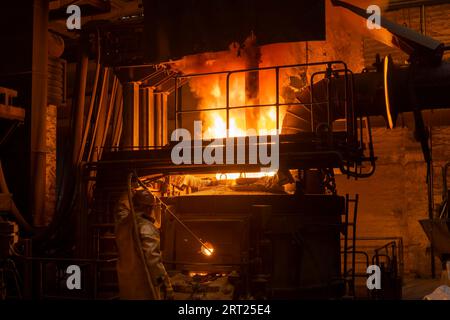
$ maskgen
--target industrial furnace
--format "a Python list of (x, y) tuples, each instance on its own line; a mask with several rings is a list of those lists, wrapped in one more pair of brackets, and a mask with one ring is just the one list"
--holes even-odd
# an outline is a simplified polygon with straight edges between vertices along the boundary
[[(1, 111), (0, 220), (0, 298), (178, 300), (401, 299), (405, 273), (413, 274), (415, 250), (421, 250), (420, 260), (430, 264), (433, 276), (448, 264), (448, 206), (447, 169), (443, 173), (442, 204), (435, 208), (433, 141), (428, 112), (442, 112), (442, 122), (448, 118), (450, 77), (449, 47), (440, 32), (426, 33), (426, 9), (442, 6), (439, 1), (420, 3), (420, 31), (393, 21), (391, 14), (419, 6), (415, 1), (380, 1), (370, 6), (364, 1), (193, 1), (170, 3), (161, 0), (61, 1), (36, 0), (26, 11), (33, 24), (16, 26), (14, 36), (3, 34), (18, 48), (5, 53), (5, 72), (0, 74)], [(402, 158), (396, 152), (406, 153), (414, 147), (392, 144), (394, 161), (407, 163), (418, 157), (426, 168), (426, 207), (421, 223), (429, 240), (415, 243), (420, 237), (409, 226), (420, 223), (397, 207), (387, 214), (389, 219), (372, 234), (370, 224), (378, 218), (365, 216), (360, 205), (384, 208), (384, 202), (402, 201), (389, 196), (366, 204), (360, 181), (378, 181), (377, 166), (385, 164), (385, 154), (378, 156), (373, 132), (394, 132), (398, 126), (407, 127), (418, 155)], [(400, 54), (403, 61), (393, 54), (364, 55), (361, 43), (369, 39)], [(380, 184), (374, 190), (393, 190), (401, 186)], [(338, 181), (357, 187), (341, 190)], [(437, 141), (441, 150), (447, 139)], [(18, 4), (7, 10), (19, 12)], [(391, 219), (401, 227), (391, 228)], [(32, 71), (22, 71), (21, 64)]]

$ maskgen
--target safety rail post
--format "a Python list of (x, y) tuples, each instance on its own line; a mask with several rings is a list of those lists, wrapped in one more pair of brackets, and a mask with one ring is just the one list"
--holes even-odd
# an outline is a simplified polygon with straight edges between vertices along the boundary
[(275, 71), (276, 77), (275, 81), (276, 85), (276, 129), (278, 134), (279, 132), (279, 67), (276, 67)]
[(178, 76), (175, 76), (174, 81), (174, 94), (175, 92), (174, 99), (174, 107), (175, 115), (174, 119), (175, 123), (175, 129), (178, 129)]
[(229, 135), (229, 102), (230, 104), (229, 97), (229, 81), (231, 76), (231, 72), (228, 72), (226, 78), (226, 136), (228, 139)]

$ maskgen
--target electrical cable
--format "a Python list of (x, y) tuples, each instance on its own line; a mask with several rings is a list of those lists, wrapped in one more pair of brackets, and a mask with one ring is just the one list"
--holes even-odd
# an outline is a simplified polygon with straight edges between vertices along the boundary
[[(67, 154), (71, 154), (71, 152), (78, 152), (77, 157), (77, 165), (82, 161), (84, 147), (83, 149), (84, 142), (80, 145), (80, 150), (76, 151), (69, 151), (69, 149), (73, 148), (73, 141), (69, 144), (65, 145), (62, 160), (61, 168), (63, 168), (59, 184), (59, 191), (57, 197), (57, 201), (54, 215), (49, 225), (43, 230), (33, 236), (33, 242), (41, 242), (43, 248), (45, 245), (45, 241), (52, 241), (57, 238), (59, 233), (64, 232), (64, 223), (71, 220), (70, 217), (73, 213), (79, 193), (80, 178), (79, 174), (73, 176), (72, 156), (67, 157)], [(98, 79), (98, 75), (100, 68), (101, 49), (100, 40), (100, 32), (97, 27), (97, 49), (96, 72), (94, 79), (93, 90), (90, 105), (94, 103), (95, 99), (95, 95)], [(85, 131), (83, 137), (84, 140), (88, 130), (87, 125), (89, 124), (87, 118)], [(72, 107), (71, 114), (71, 119), (75, 118), (74, 115), (75, 109)], [(75, 124), (72, 119), (70, 127), (72, 131)], [(80, 170), (76, 166), (75, 170)]]
[(80, 147), (77, 159), (77, 163), (80, 163), (83, 159), (85, 151), (85, 146), (88, 138), (89, 130), (91, 123), (92, 115), (96, 98), (98, 84), (101, 66), (100, 63), (101, 54), (101, 50), (100, 41), (101, 41), (99, 28), (96, 29), (97, 41), (97, 56), (95, 73), (92, 92), (88, 111), (84, 133), (82, 137), (82, 141)]

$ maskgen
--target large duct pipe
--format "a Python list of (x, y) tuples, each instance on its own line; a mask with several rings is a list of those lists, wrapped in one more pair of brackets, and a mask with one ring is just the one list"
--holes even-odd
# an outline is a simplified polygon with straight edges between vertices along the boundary
[[(389, 128), (394, 127), (397, 115), (402, 112), (415, 111), (425, 109), (450, 108), (450, 96), (447, 91), (450, 87), (450, 63), (441, 63), (444, 47), (443, 43), (392, 22), (382, 17), (381, 22), (383, 38), (389, 46), (396, 47), (410, 55), (411, 64), (406, 66), (394, 66), (387, 57), (384, 61), (383, 72), (371, 72), (355, 74), (354, 79), (354, 103), (357, 116), (383, 115)], [(283, 122), (282, 133), (294, 133), (308, 131), (315, 131), (320, 123), (325, 121), (328, 114), (326, 101), (328, 89), (330, 89), (330, 109), (333, 121), (345, 117), (345, 106), (344, 99), (345, 85), (344, 77), (336, 79), (325, 79), (303, 89), (298, 96), (298, 100), (303, 103), (316, 103), (312, 110), (309, 105), (289, 107)], [(343, 1), (332, 0), (333, 5), (343, 7), (366, 19), (371, 15), (366, 11)], [(379, 33), (371, 33), (375, 38)]]
[[(450, 96), (448, 92), (450, 85), (450, 63), (444, 63), (435, 67), (424, 67), (416, 65), (412, 65), (397, 67), (390, 64), (386, 59), (383, 72), (367, 72), (355, 74), (353, 83), (354, 103), (357, 116), (383, 116), (389, 127), (394, 127), (396, 118), (399, 113), (414, 111), (414, 100), (419, 105), (421, 110), (450, 108)], [(282, 134), (294, 134), (300, 132), (308, 132), (315, 131), (319, 124), (327, 121), (327, 93), (328, 81), (330, 81), (330, 94), (331, 98), (330, 107), (332, 115), (332, 120), (345, 119), (345, 105), (344, 101), (345, 85), (344, 76), (339, 78), (325, 79), (319, 81), (311, 86), (304, 87), (297, 96), (298, 100), (306, 105), (297, 106), (290, 106), (287, 110), (283, 123)], [(315, 105), (311, 108), (308, 104), (312, 101)], [(415, 93), (415, 97), (411, 97), (411, 92)]]
[(411, 81), (418, 103), (422, 109), (441, 109), (450, 107), (450, 95), (448, 91), (450, 88), (450, 63), (444, 63), (435, 67), (426, 67), (416, 66), (397, 68), (394, 67), (390, 73), (388, 69), (388, 75), (390, 83), (390, 90), (394, 103), (394, 111), (403, 112), (412, 111), (412, 105), (408, 96), (408, 82)]

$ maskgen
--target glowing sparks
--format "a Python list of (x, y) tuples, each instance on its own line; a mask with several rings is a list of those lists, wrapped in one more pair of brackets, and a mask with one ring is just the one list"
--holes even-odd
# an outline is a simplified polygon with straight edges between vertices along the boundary
[(214, 252), (214, 248), (211, 243), (207, 242), (205, 242), (201, 248), (201, 253), (206, 256), (211, 256)]
[(206, 276), (209, 274), (206, 272), (189, 272), (189, 276), (191, 277), (200, 276)]
[(269, 177), (273, 176), (277, 173), (275, 172), (249, 172), (245, 173), (220, 173), (216, 174), (216, 179), (219, 180), (235, 180), (239, 178), (254, 178)]

